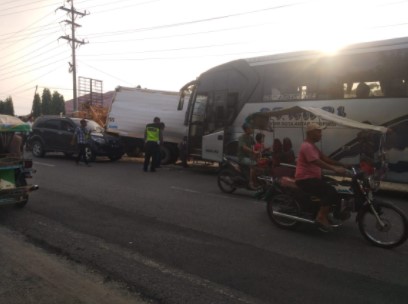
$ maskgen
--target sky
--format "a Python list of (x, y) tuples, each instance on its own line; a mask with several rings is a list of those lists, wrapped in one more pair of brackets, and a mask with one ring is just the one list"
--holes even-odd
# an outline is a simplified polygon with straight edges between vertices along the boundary
[[(74, 9), (87, 15), (74, 21), (81, 26), (75, 30), (75, 38), (85, 43), (76, 47), (77, 76), (101, 80), (103, 84), (103, 92), (113, 91), (117, 86), (135, 87), (139, 85), (143, 88), (173, 91), (177, 91), (186, 83), (197, 78), (200, 74), (213, 67), (232, 60), (302, 50), (319, 50), (331, 52), (348, 44), (408, 36), (408, 0), (210, 0), (202, 1), (180, 0), (74, 0)], [(44, 88), (60, 92), (66, 101), (73, 98), (73, 75), (69, 71), (69, 65), (72, 61), (72, 50), (66, 39), (59, 38), (71, 34), (71, 27), (65, 21), (71, 18), (59, 7), (71, 8), (71, 2), (62, 0), (0, 0), (0, 101), (12, 96), (16, 116), (30, 113), (35, 92), (41, 95)]]

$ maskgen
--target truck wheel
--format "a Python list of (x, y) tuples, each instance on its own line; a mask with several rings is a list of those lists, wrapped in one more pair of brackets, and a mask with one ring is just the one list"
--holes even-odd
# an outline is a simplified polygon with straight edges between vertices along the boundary
[(169, 146), (164, 145), (160, 147), (161, 159), (161, 163), (164, 165), (170, 164), (172, 159), (172, 152)]
[(175, 146), (171, 146), (171, 150), (170, 148), (172, 156), (171, 159), (171, 163), (176, 163), (179, 157), (179, 152), (177, 147)]

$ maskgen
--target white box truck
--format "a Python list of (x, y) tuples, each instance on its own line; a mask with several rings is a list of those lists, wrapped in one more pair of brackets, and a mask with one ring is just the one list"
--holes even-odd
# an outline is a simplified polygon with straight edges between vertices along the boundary
[(164, 143), (161, 148), (162, 160), (163, 164), (175, 162), (178, 157), (178, 145), (187, 133), (187, 128), (184, 124), (185, 116), (185, 111), (177, 111), (180, 96), (179, 92), (164, 91), (135, 88), (117, 87), (110, 110), (108, 114), (106, 128), (107, 132), (115, 134), (121, 138), (128, 156), (139, 156), (143, 150), (145, 125), (153, 122), (154, 117), (159, 117), (161, 121), (165, 125), (164, 132)]

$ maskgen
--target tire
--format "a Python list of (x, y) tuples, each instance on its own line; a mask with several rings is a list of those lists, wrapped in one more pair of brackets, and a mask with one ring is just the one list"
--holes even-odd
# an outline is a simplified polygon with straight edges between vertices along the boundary
[(391, 248), (396, 247), (404, 243), (408, 236), (408, 221), (402, 210), (389, 203), (378, 200), (374, 200), (374, 206), (380, 218), (383, 222), (385, 226), (381, 226), (378, 222), (374, 214), (368, 206), (359, 216), (358, 221), (359, 229), (364, 238), (377, 247), (386, 248)]
[(22, 201), (18, 203), (17, 202), (14, 206), (19, 209), (24, 208), (28, 202), (28, 195), (26, 195)]
[(133, 146), (135, 147), (127, 148), (125, 154), (126, 152), (127, 156), (132, 157), (141, 157), (143, 153), (142, 152), (142, 148), (141, 148), (138, 146)]
[(32, 144), (32, 154), (36, 157), (43, 157), (45, 154), (44, 147), (41, 141), (39, 140), (35, 140)]
[(160, 147), (161, 163), (161, 164), (166, 165), (171, 163), (172, 157), (172, 152), (169, 146), (165, 145), (164, 145)]
[(177, 147), (172, 145), (170, 148), (171, 152), (171, 160), (170, 160), (172, 164), (176, 163), (179, 157), (179, 152)]
[[(27, 186), (27, 183), (25, 178), (23, 174), (22, 173), (18, 173), (16, 180), (16, 186), (19, 187)], [(28, 202), (28, 194), (24, 196), (23, 200), (19, 202), (14, 205), (17, 208), (21, 208), (25, 207)]]
[(85, 149), (85, 156), (88, 162), (94, 162), (96, 158), (96, 155), (95, 154), (89, 146), (86, 146)]
[(112, 163), (113, 162), (116, 161), (122, 158), (122, 156), (120, 155), (116, 155), (114, 156), (108, 156), (108, 157)]
[(218, 175), (217, 182), (219, 187), (222, 192), (227, 193), (229, 194), (234, 192), (237, 188), (234, 185), (233, 179), (232, 178), (235, 174), (235, 173), (228, 169), (221, 169)]
[(270, 220), (277, 226), (281, 228), (289, 229), (293, 229), (299, 225), (299, 222), (293, 219), (290, 219), (276, 215), (273, 211), (278, 212), (276, 211), (298, 215), (300, 212), (300, 207), (298, 202), (292, 196), (284, 194), (280, 194), (272, 197), (268, 200), (267, 205), (267, 210)]

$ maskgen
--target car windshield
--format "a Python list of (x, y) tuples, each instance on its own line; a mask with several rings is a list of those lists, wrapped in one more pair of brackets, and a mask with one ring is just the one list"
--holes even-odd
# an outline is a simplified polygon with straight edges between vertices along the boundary
[[(94, 121), (90, 120), (87, 120), (87, 129), (91, 131), (92, 132), (103, 133), (104, 131), (104, 130), (99, 124)], [(77, 126), (80, 126), (80, 119), (75, 119), (74, 121)]]

